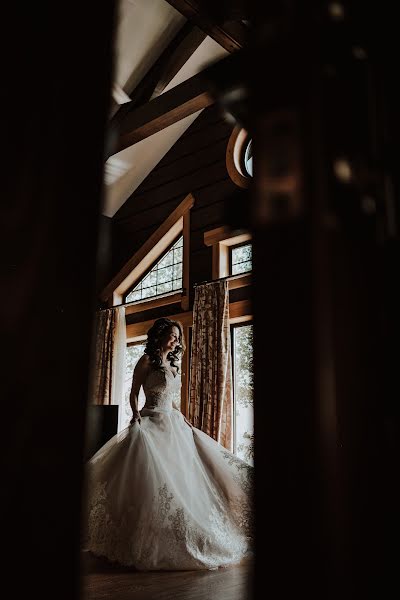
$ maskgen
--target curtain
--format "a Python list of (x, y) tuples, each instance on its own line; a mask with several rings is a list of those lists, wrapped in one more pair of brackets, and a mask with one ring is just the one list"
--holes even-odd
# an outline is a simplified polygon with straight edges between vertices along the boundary
[(93, 405), (119, 404), (119, 419), (118, 430), (121, 430), (122, 409), (125, 393), (126, 336), (125, 307), (121, 306), (97, 312), (95, 343), (95, 364), (91, 396)]
[(194, 426), (202, 430), (216, 440), (228, 450), (232, 450), (233, 443), (232, 428), (232, 388), (231, 355), (229, 316), (229, 299), (228, 282), (225, 280), (197, 286), (195, 290), (195, 297), (193, 309), (193, 329), (191, 353), (189, 408), (189, 418)]

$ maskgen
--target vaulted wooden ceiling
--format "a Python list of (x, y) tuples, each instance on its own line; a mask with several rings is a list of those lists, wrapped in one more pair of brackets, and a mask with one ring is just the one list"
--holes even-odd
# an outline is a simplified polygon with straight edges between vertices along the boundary
[(110, 115), (105, 174), (106, 188), (104, 214), (111, 217), (135, 190), (203, 109), (216, 101), (209, 81), (218, 79), (224, 67), (222, 59), (244, 47), (249, 30), (247, 22), (246, 3), (242, 0), (212, 2), (204, 0), (121, 0), (116, 38), (115, 83), (113, 93), (114, 101)]

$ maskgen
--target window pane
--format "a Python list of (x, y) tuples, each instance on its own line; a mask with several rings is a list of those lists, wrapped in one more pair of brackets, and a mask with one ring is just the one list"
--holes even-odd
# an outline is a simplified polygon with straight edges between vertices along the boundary
[(251, 271), (252, 267), (252, 247), (251, 243), (246, 245), (232, 248), (231, 254), (232, 266), (231, 274), (234, 275)]
[(233, 362), (234, 384), (234, 408), (235, 420), (234, 424), (235, 438), (235, 446), (234, 450), (238, 457), (245, 461), (249, 464), (253, 464), (254, 458), (254, 425), (253, 402), (253, 325), (234, 327), (233, 332)]
[(144, 288), (142, 292), (142, 298), (146, 298), (154, 296), (157, 294), (156, 290), (156, 286), (151, 286), (153, 287)]
[(182, 281), (181, 279), (179, 280), (174, 280), (173, 283), (173, 290), (177, 290), (182, 289)]
[(174, 250), (174, 261), (175, 263), (182, 262), (183, 250), (182, 248), (178, 248)]
[[(132, 416), (132, 412), (129, 400), (132, 383), (133, 371), (136, 364), (144, 352), (145, 344), (139, 344), (137, 345), (129, 346), (126, 350), (126, 364), (125, 387), (125, 397), (123, 405), (121, 407), (122, 412), (121, 421), (121, 427), (124, 428), (128, 426)], [(142, 387), (139, 393), (139, 409), (140, 411), (146, 401)]]
[(252, 267), (252, 263), (250, 262), (244, 262), (234, 265), (232, 265), (232, 275), (234, 275), (251, 271)]
[(142, 289), (145, 288), (151, 287), (151, 284), (152, 286), (150, 275), (152, 274), (149, 274), (142, 280), (141, 285)]
[(148, 276), (149, 284), (150, 286), (156, 285), (157, 281), (157, 272), (155, 271), (151, 271)]
[(173, 267), (166, 267), (158, 270), (158, 284), (163, 283), (172, 279), (173, 269)]
[(133, 291), (126, 297), (126, 301), (129, 302), (136, 301), (141, 299), (141, 290), (136, 290), (138, 291)]
[(159, 283), (157, 286), (157, 295), (167, 293), (171, 291), (172, 291), (172, 281), (169, 281), (165, 283)]
[(163, 258), (162, 258), (158, 264), (158, 266), (159, 268), (168, 266), (172, 265), (173, 261), (173, 252), (171, 251)]
[(169, 292), (176, 289), (182, 289), (182, 266), (183, 244), (183, 236), (181, 236), (174, 245), (159, 261), (153, 268), (134, 288), (125, 298), (125, 302), (137, 301)]
[(252, 177), (253, 175), (253, 158), (252, 145), (252, 141), (251, 138), (246, 148), (244, 161), (246, 170), (248, 175)]

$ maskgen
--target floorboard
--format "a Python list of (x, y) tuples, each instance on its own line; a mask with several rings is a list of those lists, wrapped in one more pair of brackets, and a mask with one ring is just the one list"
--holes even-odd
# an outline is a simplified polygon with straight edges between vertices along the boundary
[(114, 566), (104, 561), (94, 558), (88, 553), (84, 553), (83, 560), (83, 589), (82, 600), (106, 600), (110, 598), (117, 600), (240, 600), (251, 600), (252, 596), (251, 590), (253, 569), (251, 561), (236, 565), (215, 570), (196, 571), (152, 572), (137, 572), (127, 568)]

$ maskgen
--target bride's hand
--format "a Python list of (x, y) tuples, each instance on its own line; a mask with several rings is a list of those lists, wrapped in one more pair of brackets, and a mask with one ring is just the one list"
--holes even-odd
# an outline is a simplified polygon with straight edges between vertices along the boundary
[(132, 425), (137, 421), (140, 425), (141, 421), (141, 416), (139, 411), (133, 411), (133, 415), (130, 422), (130, 425)]

